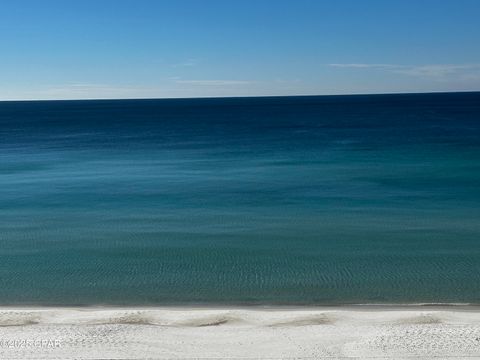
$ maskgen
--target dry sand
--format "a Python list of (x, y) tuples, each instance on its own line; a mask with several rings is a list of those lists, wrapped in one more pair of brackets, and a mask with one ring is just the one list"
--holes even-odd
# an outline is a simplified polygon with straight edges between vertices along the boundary
[(473, 307), (385, 307), (261, 308), (128, 308), (0, 308), (0, 359), (278, 359), (365, 358), (385, 359), (432, 358), (480, 358), (480, 309)]

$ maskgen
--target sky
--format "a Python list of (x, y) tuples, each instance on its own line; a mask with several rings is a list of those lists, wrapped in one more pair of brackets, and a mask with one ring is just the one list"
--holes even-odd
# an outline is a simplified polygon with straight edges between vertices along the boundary
[(164, 0), (0, 0), (0, 100), (35, 99), (148, 98), (236, 96), (303, 95), (451, 91), (480, 91), (480, 0)]

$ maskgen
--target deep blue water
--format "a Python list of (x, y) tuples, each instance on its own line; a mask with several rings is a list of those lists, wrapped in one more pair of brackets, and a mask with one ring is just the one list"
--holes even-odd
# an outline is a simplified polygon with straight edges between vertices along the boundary
[(14, 102), (0, 102), (0, 304), (156, 304), (183, 303), (262, 304), (460, 302), (480, 303), (480, 93), (216, 99)]

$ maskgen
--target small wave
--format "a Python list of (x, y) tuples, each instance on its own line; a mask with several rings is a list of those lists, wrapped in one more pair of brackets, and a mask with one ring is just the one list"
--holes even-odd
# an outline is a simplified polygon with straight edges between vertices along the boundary
[(359, 303), (353, 304), (347, 305), (349, 304), (343, 305), (344, 304), (336, 305), (330, 305), (333, 307), (337, 306), (342, 307), (383, 307), (387, 308), (404, 307), (479, 307), (480, 303), (444, 303), (438, 302), (440, 303)]

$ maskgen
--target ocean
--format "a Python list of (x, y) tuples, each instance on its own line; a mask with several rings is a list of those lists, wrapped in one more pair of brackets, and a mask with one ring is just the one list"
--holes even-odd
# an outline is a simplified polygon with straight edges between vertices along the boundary
[(444, 303), (480, 303), (480, 93), (234, 98), (139, 100), (51, 101), (0, 102), (0, 305), (163, 305), (180, 304), (270, 305)]

